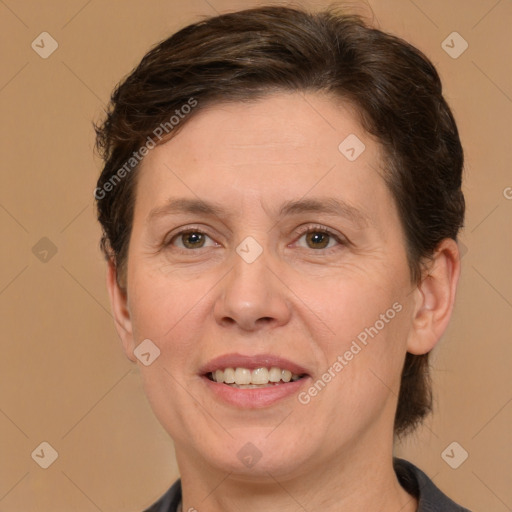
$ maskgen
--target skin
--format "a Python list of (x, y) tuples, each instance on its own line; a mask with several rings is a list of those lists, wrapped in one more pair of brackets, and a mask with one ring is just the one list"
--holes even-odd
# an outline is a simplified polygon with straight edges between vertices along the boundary
[[(174, 440), (183, 489), (183, 510), (240, 511), (345, 510), (414, 511), (418, 502), (401, 488), (392, 469), (393, 425), (402, 365), (407, 351), (417, 354), (429, 352), (441, 338), (451, 316), (460, 269), (457, 245), (452, 239), (442, 241), (421, 284), (411, 283), (403, 232), (394, 201), (381, 176), (382, 151), (377, 141), (362, 129), (352, 108), (320, 93), (279, 93), (249, 103), (213, 105), (194, 116), (174, 138), (151, 151), (141, 165), (128, 258), (126, 290), (116, 283), (116, 267), (110, 263), (107, 281), (117, 328), (128, 358), (139, 363), (145, 389), (156, 416)], [(372, 325), (396, 302), (403, 307), (324, 389), (307, 404), (301, 404), (294, 395), (265, 408), (243, 410), (216, 399), (198, 374), (199, 368), (214, 357), (233, 352), (250, 355), (268, 353), (287, 358), (307, 368), (311, 376), (306, 391), (350, 346), (357, 335)], [(367, 221), (359, 223), (345, 216), (308, 211), (278, 216), (284, 201), (327, 197), (344, 201), (360, 211)], [(169, 198), (186, 198), (217, 202), (227, 211), (222, 216), (179, 212), (150, 219), (150, 212), (165, 205)], [(147, 368), (137, 361), (132, 351), (147, 337), (161, 349), (160, 357)], [(337, 148), (349, 134), (356, 134), (366, 145), (364, 152), (352, 163)], [(249, 235), (261, 245), (263, 253), (250, 265), (234, 249)], [(206, 231), (203, 248), (186, 248), (190, 238), (174, 235), (184, 227)], [(262, 455), (252, 468), (244, 466), (236, 455), (250, 441)], [(319, 224), (332, 230), (344, 244), (332, 237), (309, 239), (296, 228), (318, 229)]]

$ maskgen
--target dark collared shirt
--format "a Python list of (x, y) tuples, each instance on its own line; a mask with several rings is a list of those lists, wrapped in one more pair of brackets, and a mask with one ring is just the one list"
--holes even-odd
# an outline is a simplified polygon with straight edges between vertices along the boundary
[[(418, 499), (418, 507), (417, 512), (470, 512), (469, 510), (458, 505), (441, 492), (427, 476), (419, 469), (407, 461), (400, 459), (394, 459), (394, 468), (400, 483), (407, 492)], [(178, 505), (181, 500), (181, 481), (177, 480), (167, 492), (154, 504), (144, 512), (176, 512)]]

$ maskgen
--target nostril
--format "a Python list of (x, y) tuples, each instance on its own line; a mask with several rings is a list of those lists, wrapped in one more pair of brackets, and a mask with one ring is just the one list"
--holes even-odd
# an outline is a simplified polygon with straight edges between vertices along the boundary
[(236, 323), (236, 321), (232, 318), (227, 316), (222, 318), (221, 322), (226, 325), (232, 325)]

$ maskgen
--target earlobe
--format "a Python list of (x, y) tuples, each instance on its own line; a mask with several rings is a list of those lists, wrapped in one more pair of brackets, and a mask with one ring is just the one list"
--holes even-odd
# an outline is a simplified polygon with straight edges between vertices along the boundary
[(123, 345), (124, 350), (127, 356), (131, 361), (136, 362), (136, 358), (133, 353), (135, 347), (132, 328), (131, 317), (128, 307), (127, 300), (127, 293), (119, 285), (117, 281), (117, 270), (114, 262), (111, 259), (108, 264), (106, 280), (115, 326)]
[(428, 353), (434, 348), (447, 328), (453, 309), (458, 281), (460, 273), (460, 257), (456, 241), (452, 239), (444, 239), (438, 246), (433, 257), (427, 274), (423, 278), (415, 291), (416, 297), (416, 305), (413, 320), (413, 327), (408, 340), (407, 351), (417, 355)]

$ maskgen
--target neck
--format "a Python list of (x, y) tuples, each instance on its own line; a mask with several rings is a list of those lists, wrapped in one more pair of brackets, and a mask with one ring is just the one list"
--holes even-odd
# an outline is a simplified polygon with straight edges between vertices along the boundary
[(282, 474), (273, 469), (262, 471), (254, 478), (216, 469), (177, 448), (176, 453), (181, 473), (183, 504), (182, 510), (207, 510), (211, 512), (228, 512), (235, 511), (254, 512), (264, 510), (268, 512), (291, 512), (300, 509), (328, 512), (358, 512), (362, 510), (379, 510), (379, 512), (415, 512), (417, 508), (417, 500), (406, 492), (399, 483), (393, 468), (391, 450), (379, 453), (372, 451), (375, 447), (369, 445), (367, 458), (348, 453), (336, 454), (315, 467), (309, 466), (302, 471), (294, 471), (293, 476)]

